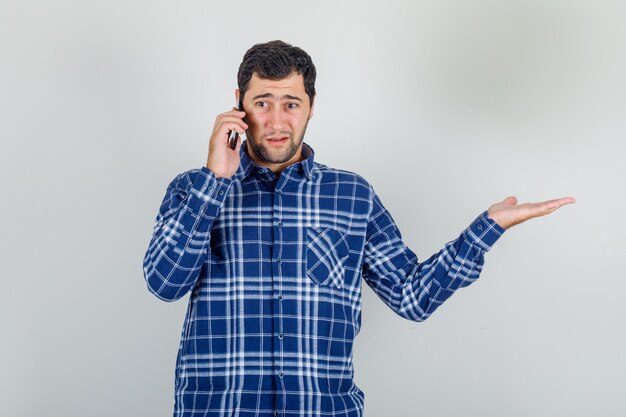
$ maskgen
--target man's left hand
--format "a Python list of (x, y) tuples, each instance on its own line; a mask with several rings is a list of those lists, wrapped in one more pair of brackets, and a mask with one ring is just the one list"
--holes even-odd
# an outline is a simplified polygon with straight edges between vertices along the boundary
[(509, 196), (502, 201), (492, 205), (488, 210), (488, 216), (504, 229), (507, 229), (513, 226), (521, 223), (532, 218), (543, 216), (551, 213), (564, 205), (575, 203), (574, 197), (567, 197), (535, 203), (528, 203), (518, 204), (517, 198), (513, 196)]

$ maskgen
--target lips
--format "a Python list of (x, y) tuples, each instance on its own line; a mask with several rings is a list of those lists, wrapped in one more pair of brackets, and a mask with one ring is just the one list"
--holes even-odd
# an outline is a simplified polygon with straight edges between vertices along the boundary
[(272, 137), (266, 139), (269, 141), (280, 141), (284, 140), (288, 138), (288, 136), (282, 136), (278, 137)]

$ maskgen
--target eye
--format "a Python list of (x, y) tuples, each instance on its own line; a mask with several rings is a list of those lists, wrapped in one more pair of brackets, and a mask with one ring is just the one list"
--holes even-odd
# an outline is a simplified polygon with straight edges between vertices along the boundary
[(287, 106), (288, 109), (295, 109), (299, 107), (300, 106), (296, 103), (288, 103)]
[(262, 101), (256, 103), (256, 106), (263, 108), (263, 107), (267, 107), (269, 103)]

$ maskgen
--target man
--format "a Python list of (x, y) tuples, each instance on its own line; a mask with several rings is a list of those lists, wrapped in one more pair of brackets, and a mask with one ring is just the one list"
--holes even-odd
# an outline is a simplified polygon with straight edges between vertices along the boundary
[[(207, 165), (178, 175), (167, 188), (144, 261), (144, 273), (149, 290), (162, 300), (173, 301), (192, 291), (183, 328), (175, 375), (175, 416), (362, 416), (365, 395), (353, 382), (352, 343), (360, 328), (362, 279), (400, 316), (417, 322), (425, 319), (460, 287), (467, 286), (478, 278), (485, 254), (507, 228), (531, 218), (549, 213), (574, 200), (566, 198), (533, 204), (518, 204), (512, 196), (484, 211), (456, 240), (450, 242), (438, 253), (420, 264), (415, 254), (402, 242), (399, 230), (371, 186), (361, 176), (314, 162), (314, 150), (303, 142), (307, 124), (313, 114), (316, 70), (307, 52), (279, 41), (256, 45), (246, 52), (239, 69), (236, 99), (241, 99), (244, 111), (231, 110), (218, 116), (210, 139)], [(248, 139), (233, 150), (227, 146), (229, 134), (233, 129)]]

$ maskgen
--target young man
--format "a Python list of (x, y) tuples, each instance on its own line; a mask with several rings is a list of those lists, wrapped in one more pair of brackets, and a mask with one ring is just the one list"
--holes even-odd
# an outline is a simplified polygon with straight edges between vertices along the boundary
[[(414, 322), (424, 320), (459, 288), (469, 285), (479, 277), (484, 255), (507, 228), (531, 218), (549, 213), (574, 200), (569, 198), (519, 205), (512, 196), (484, 211), (456, 240), (450, 242), (438, 253), (420, 264), (415, 254), (403, 243), (399, 230), (371, 186), (361, 176), (315, 163), (313, 149), (303, 142), (307, 124), (313, 114), (316, 70), (307, 52), (279, 41), (256, 45), (246, 52), (239, 70), (236, 98), (242, 100), (244, 111), (231, 110), (218, 116), (210, 140), (207, 166), (180, 174), (168, 186), (144, 260), (144, 273), (149, 290), (162, 300), (173, 301), (192, 291), (183, 328), (175, 375), (175, 416), (362, 416), (365, 394), (353, 383), (352, 344), (360, 329), (362, 278), (395, 313)], [(248, 137), (233, 150), (226, 145), (232, 129)]]

